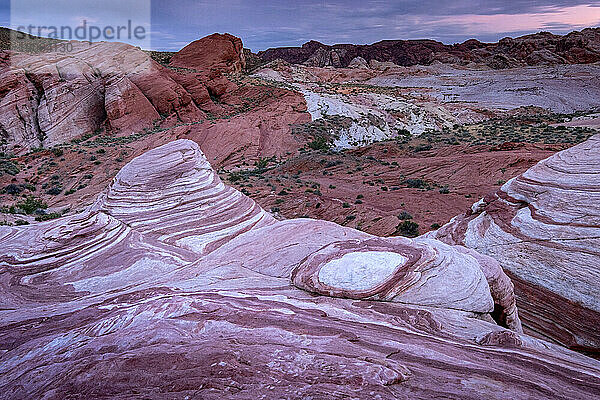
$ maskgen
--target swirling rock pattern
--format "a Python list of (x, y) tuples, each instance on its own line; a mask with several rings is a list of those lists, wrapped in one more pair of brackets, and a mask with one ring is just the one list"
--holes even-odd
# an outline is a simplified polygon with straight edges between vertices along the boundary
[[(0, 228), (0, 398), (291, 398), (507, 398), (585, 399), (600, 395), (600, 363), (575, 352), (520, 334), (511, 284), (493, 259), (430, 239), (382, 239), (328, 222), (304, 219), (276, 221), (249, 200), (221, 183), (194, 142), (180, 139), (149, 152), (127, 164), (96, 203), (80, 214), (30, 226)], [(494, 323), (493, 316), (512, 331)]]
[[(93, 208), (107, 213), (147, 236), (202, 254), (237, 235), (255, 227), (264, 226), (273, 223), (275, 219), (259, 207), (254, 201), (222, 183), (198, 147), (187, 140), (180, 140), (150, 151), (143, 157), (135, 159), (124, 167), (116, 176), (107, 193), (101, 196)], [(153, 164), (161, 167), (154, 169), (147, 169)], [(148, 159), (153, 161), (148, 165)]]
[(529, 331), (580, 350), (600, 354), (600, 336), (598, 329), (600, 316), (600, 136), (594, 136), (586, 142), (561, 152), (539, 163), (521, 175), (508, 182), (496, 193), (475, 204), (470, 212), (456, 218), (431, 236), (452, 244), (463, 244), (496, 259), (514, 278), (520, 303), (519, 308)]

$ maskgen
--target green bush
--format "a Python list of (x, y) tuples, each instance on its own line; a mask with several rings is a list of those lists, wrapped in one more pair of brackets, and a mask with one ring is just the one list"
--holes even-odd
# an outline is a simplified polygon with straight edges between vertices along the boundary
[(48, 205), (42, 200), (30, 195), (31, 196), (27, 196), (25, 200), (16, 204), (15, 203), (15, 207), (21, 210), (26, 214), (32, 214), (41, 209), (42, 210), (48, 208)]
[(47, 194), (52, 195), (57, 195), (61, 193), (62, 191), (62, 187), (57, 185), (50, 188), (50, 189), (46, 191)]
[(404, 181), (405, 186), (406, 185), (410, 188), (418, 188), (420, 189), (428, 187), (427, 183), (424, 180), (420, 179), (409, 178)]
[(331, 145), (326, 138), (321, 136), (322, 137), (317, 137), (312, 141), (308, 143), (308, 147), (314, 150), (329, 150), (331, 147)]
[(414, 222), (409, 220), (404, 220), (406, 221), (401, 222), (396, 228), (394, 235), (399, 235), (407, 237), (415, 237), (419, 235), (419, 226), (418, 224)]
[(59, 218), (63, 215), (62, 214), (55, 212), (46, 214), (36, 216), (35, 220), (39, 222), (47, 221), (50, 220), (54, 219)]
[(14, 161), (0, 159), (0, 176), (4, 173), (8, 174), (13, 176), (18, 174), (20, 171), (20, 169), (17, 163), (13, 162)]
[(408, 220), (413, 219), (413, 216), (409, 213), (405, 211), (403, 211), (398, 215), (398, 219), (403, 220)]

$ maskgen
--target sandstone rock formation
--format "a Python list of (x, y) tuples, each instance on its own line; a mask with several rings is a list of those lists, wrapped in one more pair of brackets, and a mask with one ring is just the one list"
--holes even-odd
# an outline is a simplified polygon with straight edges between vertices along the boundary
[(279, 59), (292, 63), (319, 66), (347, 67), (357, 56), (369, 61), (392, 62), (401, 66), (428, 65), (436, 61), (444, 63), (460, 64), (479, 63), (498, 69), (534, 65), (592, 63), (600, 61), (600, 28), (588, 28), (581, 31), (575, 31), (563, 36), (555, 35), (545, 32), (514, 38), (505, 38), (496, 43), (483, 43), (473, 39), (460, 44), (448, 45), (432, 40), (385, 40), (369, 45), (338, 44), (330, 46), (314, 41), (309, 42), (300, 47), (272, 48), (257, 54), (267, 62)]
[(187, 68), (203, 71), (209, 71), (213, 70), (225, 73), (240, 73), (245, 67), (245, 56), (241, 39), (229, 34), (220, 34), (216, 33), (190, 43), (173, 56), (169, 64), (174, 67)]
[[(0, 291), (0, 396), (12, 398), (127, 397), (132, 395), (150, 398), (201, 396), (205, 398), (362, 398), (443, 397), (450, 398), (555, 398), (584, 399), (600, 395), (600, 362), (518, 333), (519, 326), (510, 283), (493, 259), (430, 239), (382, 239), (327, 222), (302, 219), (277, 222), (242, 194), (223, 185), (193, 141), (178, 140), (151, 151), (129, 163), (95, 204), (80, 214), (26, 227), (0, 227)], [(494, 324), (490, 313), (514, 331)]]
[(8, 150), (18, 154), (36, 147), (50, 147), (90, 133), (104, 126), (114, 134), (127, 134), (140, 131), (165, 116), (176, 113), (183, 122), (200, 119), (205, 115), (197, 106), (211, 101), (205, 88), (206, 97), (192, 91), (192, 95), (172, 77), (176, 75), (155, 62), (145, 53), (129, 45), (117, 43), (92, 43), (69, 42), (72, 48), (70, 52), (54, 51), (36, 54), (0, 52), (0, 79), (2, 83), (0, 91), (0, 112), (3, 117), (0, 123), (0, 134)]
[(367, 68), (370, 66), (369, 65), (365, 59), (359, 56), (352, 59), (348, 66), (350, 68)]
[(493, 257), (509, 272), (515, 283), (519, 306), (526, 330), (544, 338), (549, 338), (570, 347), (598, 355), (600, 351), (600, 337), (598, 333), (600, 316), (600, 136), (596, 135), (584, 143), (563, 151), (539, 163), (521, 175), (507, 182), (500, 190), (476, 203), (469, 212), (456, 218), (431, 236), (449, 243), (461, 244)]

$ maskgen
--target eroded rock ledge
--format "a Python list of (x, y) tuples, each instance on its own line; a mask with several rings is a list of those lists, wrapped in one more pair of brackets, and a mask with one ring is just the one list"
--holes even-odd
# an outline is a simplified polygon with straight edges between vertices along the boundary
[(514, 277), (520, 312), (528, 331), (579, 350), (600, 355), (600, 338), (597, 331), (600, 321), (600, 293), (597, 286), (600, 281), (600, 136), (594, 136), (586, 142), (558, 153), (534, 166), (523, 174), (506, 183), (500, 190), (476, 203), (469, 212), (456, 218), (431, 236), (452, 244), (462, 244), (495, 258)]

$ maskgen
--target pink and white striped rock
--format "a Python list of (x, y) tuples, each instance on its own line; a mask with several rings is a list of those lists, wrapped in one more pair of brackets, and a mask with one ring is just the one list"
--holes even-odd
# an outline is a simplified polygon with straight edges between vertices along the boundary
[(470, 212), (456, 218), (431, 236), (452, 244), (463, 244), (496, 259), (514, 278), (519, 296), (521, 316), (525, 315), (525, 325), (531, 331), (577, 349), (600, 354), (600, 335), (598, 328), (600, 321), (600, 136), (594, 136), (586, 142), (563, 151), (539, 163), (521, 175), (509, 181), (496, 193), (475, 204)]
[[(145, 153), (125, 166), (95, 204), (81, 214), (26, 227), (0, 227), (0, 397), (23, 398), (107, 397), (112, 398), (364, 398), (559, 398), (582, 399), (600, 395), (600, 362), (571, 351), (521, 334), (510, 282), (494, 260), (466, 249), (450, 246), (431, 239), (382, 239), (328, 222), (304, 219), (276, 221), (246, 197), (223, 185), (193, 141), (179, 140)], [(513, 330), (495, 324), (492, 316)]]

